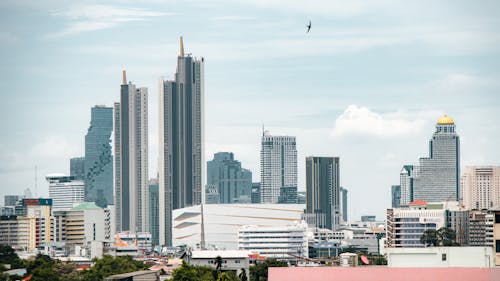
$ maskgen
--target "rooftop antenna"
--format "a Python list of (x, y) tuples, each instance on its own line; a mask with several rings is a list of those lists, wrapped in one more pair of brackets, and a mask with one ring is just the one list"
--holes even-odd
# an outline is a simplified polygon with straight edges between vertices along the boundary
[(204, 222), (204, 218), (203, 203), (201, 203), (201, 236), (200, 246), (201, 250), (205, 250), (205, 239)]
[(184, 57), (184, 49), (183, 42), (183, 38), (184, 37), (180, 36), (180, 50), (179, 55), (180, 57)]
[(122, 85), (127, 85), (126, 76), (126, 71), (124, 70), (122, 70)]

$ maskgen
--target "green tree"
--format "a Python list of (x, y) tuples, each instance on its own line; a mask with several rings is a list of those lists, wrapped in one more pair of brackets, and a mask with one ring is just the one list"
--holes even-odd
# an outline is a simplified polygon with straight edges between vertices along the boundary
[(240, 280), (241, 281), (248, 281), (247, 273), (246, 272), (245, 268), (241, 268), (241, 271), (239, 275), (238, 276)]
[(104, 278), (112, 275), (125, 273), (147, 269), (147, 265), (140, 261), (133, 260), (130, 256), (114, 257), (107, 255), (100, 259), (94, 259), (95, 265), (88, 270), (83, 271), (82, 276), (82, 281), (102, 281)]
[(228, 272), (224, 272), (219, 275), (216, 281), (238, 281), (238, 279), (236, 275), (233, 271), (226, 271)]
[(420, 239), (421, 243), (427, 246), (438, 246), (439, 244), (439, 240), (438, 235), (436, 230), (432, 229), (427, 229), (429, 230), (425, 230)]
[(8, 245), (0, 245), (0, 264), (10, 264), (13, 269), (22, 267), (23, 263), (21, 259), (17, 255), (12, 247)]
[(214, 260), (214, 264), (216, 265), (217, 276), (220, 275), (222, 267), (223, 259), (222, 260), (221, 256), (217, 256)]
[(268, 275), (268, 268), (271, 267), (286, 267), (289, 265), (285, 262), (270, 258), (262, 262), (258, 262), (253, 266), (250, 267), (250, 280), (253, 281), (267, 281)]
[(198, 273), (194, 266), (189, 265), (189, 264), (184, 261), (183, 260), (182, 266), (178, 268), (173, 271), (172, 277), (171, 281), (200, 281), (202, 280), (198, 274)]
[(437, 235), (440, 241), (440, 244), (443, 246), (458, 246), (458, 243), (456, 243), (456, 234), (454, 230), (450, 228), (446, 227), (442, 227), (437, 230)]

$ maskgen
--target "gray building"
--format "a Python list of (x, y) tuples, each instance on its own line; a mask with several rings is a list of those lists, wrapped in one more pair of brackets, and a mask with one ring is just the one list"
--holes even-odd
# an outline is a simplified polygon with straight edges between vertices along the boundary
[(83, 157), (77, 157), (75, 158), (71, 158), (70, 161), (70, 176), (74, 177), (75, 180), (81, 180), (83, 181), (85, 177), (85, 158)]
[(306, 160), (306, 217), (309, 224), (313, 224), (321, 228), (336, 229), (340, 221), (340, 196), (339, 173), (339, 157), (307, 157)]
[(260, 184), (259, 182), (253, 183), (252, 184), (251, 199), (252, 203), (261, 203), (261, 199)]
[(261, 164), (261, 203), (279, 203), (280, 196), (288, 196), (288, 194), (281, 194), (281, 192), (287, 192), (294, 189), (297, 190), (297, 161), (296, 138), (292, 136), (272, 136), (266, 131), (264, 130), (261, 141), (261, 152), (260, 156)]
[[(251, 203), (252, 175), (251, 171), (243, 168), (242, 167), (240, 162), (234, 159), (234, 154), (230, 152), (219, 152), (214, 154), (213, 160), (207, 162), (207, 187), (215, 187), (216, 191), (219, 195), (219, 203), (223, 204), (234, 203)], [(211, 191), (209, 196), (208, 192), (206, 197), (214, 195)]]
[(148, 97), (147, 88), (138, 88), (130, 82), (127, 85), (126, 74), (123, 70), (120, 98), (120, 102), (114, 104), (114, 141), (115, 157), (114, 161), (115, 183), (116, 231), (146, 232), (149, 231), (149, 217), (147, 213), (149, 200), (148, 173)]
[(4, 206), (15, 206), (18, 201), (22, 198), (24, 197), (20, 195), (4, 195)]
[(159, 188), (158, 179), (151, 179), (149, 182), (149, 221), (150, 227), (149, 231), (152, 237), (152, 245), (159, 245)]
[(410, 165), (404, 165), (400, 173), (400, 198), (399, 205), (407, 205), (415, 199), (413, 199), (414, 181), (414, 167), (416, 166)]
[(399, 185), (392, 185), (391, 188), (391, 199), (392, 205), (391, 203), (392, 208), (397, 208), (400, 206), (401, 194), (401, 186)]
[(114, 204), (113, 187), (113, 162), (111, 148), (111, 137), (113, 129), (113, 108), (97, 105), (91, 108), (91, 116), (90, 125), (87, 133), (85, 137), (85, 159), (84, 157), (85, 176), (84, 180), (85, 184), (85, 201), (90, 202), (94, 202), (99, 206), (103, 208), (110, 204)]
[(343, 222), (347, 222), (348, 220), (348, 190), (343, 187), (340, 187), (340, 208), (341, 212), (340, 216)]
[[(428, 202), (457, 201), (460, 199), (460, 142), (459, 137), (455, 130), (455, 123), (451, 118), (446, 115), (439, 119), (436, 125), (436, 129), (429, 143), (429, 157), (419, 158), (419, 163), (409, 175), (413, 180), (413, 190), (408, 191), (407, 182), (400, 182), (402, 194), (402, 202), (417, 200), (423, 200)], [(403, 194), (407, 197), (403, 199)], [(403, 193), (403, 186), (405, 189)]]
[(159, 82), (159, 195), (160, 221), (160, 244), (168, 246), (172, 244), (172, 210), (202, 203), (202, 189), (205, 185), (204, 174), (204, 94), (204, 58), (197, 59), (188, 54), (184, 54), (182, 36), (180, 42), (180, 52), (177, 58), (177, 70), (175, 74), (175, 79), (166, 81), (162, 78)]

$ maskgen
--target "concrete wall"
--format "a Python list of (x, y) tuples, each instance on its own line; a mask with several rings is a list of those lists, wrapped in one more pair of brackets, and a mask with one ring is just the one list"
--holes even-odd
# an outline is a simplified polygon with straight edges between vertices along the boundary
[(388, 267), (489, 267), (494, 266), (494, 256), (492, 247), (430, 247), (426, 248), (387, 248), (387, 255)]

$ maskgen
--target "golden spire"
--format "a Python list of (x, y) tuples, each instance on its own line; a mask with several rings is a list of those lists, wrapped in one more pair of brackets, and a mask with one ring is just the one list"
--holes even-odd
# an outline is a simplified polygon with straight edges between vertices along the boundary
[(454, 124), (454, 120), (446, 115), (445, 115), (439, 119), (437, 123), (439, 125), (450, 125)]
[(180, 57), (184, 57), (184, 51), (183, 42), (183, 38), (184, 37), (180, 36), (180, 51), (179, 55)]
[(126, 85), (127, 84), (126, 77), (126, 71), (124, 70), (122, 70), (122, 85)]

